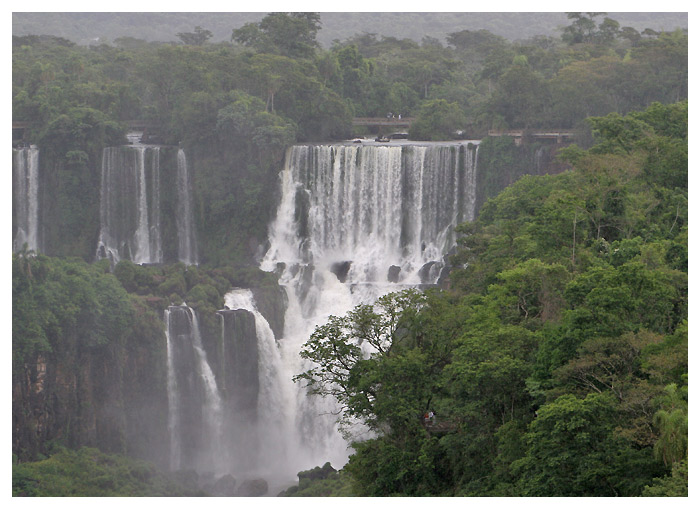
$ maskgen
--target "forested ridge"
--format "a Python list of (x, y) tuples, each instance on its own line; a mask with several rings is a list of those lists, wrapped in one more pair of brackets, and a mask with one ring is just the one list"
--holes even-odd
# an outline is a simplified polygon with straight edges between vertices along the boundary
[[(190, 30), (195, 25), (206, 26), (212, 33), (214, 42), (228, 40), (232, 29), (249, 22), (259, 22), (266, 14), (261, 12), (125, 12), (17, 13), (13, 13), (13, 31), (14, 35), (50, 34), (64, 37), (80, 44), (108, 43), (118, 38), (127, 36), (160, 42), (178, 41), (176, 33)], [(342, 40), (364, 32), (419, 41), (426, 35), (443, 40), (447, 34), (464, 29), (476, 30), (484, 29), (512, 40), (523, 39), (533, 35), (557, 35), (557, 30), (567, 24), (566, 12), (558, 12), (321, 12), (322, 25), (317, 38), (324, 48), (330, 47), (335, 39)], [(640, 31), (648, 27), (658, 30), (672, 31), (676, 28), (687, 28), (687, 13), (675, 12), (623, 12), (609, 13), (611, 17)]]
[[(315, 13), (275, 13), (232, 30), (230, 41), (214, 43), (206, 26), (177, 34), (180, 43), (154, 43), (128, 37), (87, 48), (54, 36), (13, 36), (13, 120), (29, 122), (28, 139), (39, 146), (52, 183), (48, 207), (60, 222), (51, 232), (46, 254), (13, 253), (13, 495), (205, 495), (186, 472), (163, 474), (142, 460), (139, 444), (164, 440), (147, 422), (132, 428), (129, 419), (145, 410), (147, 398), (167, 385), (162, 366), (162, 312), (169, 304), (186, 302), (205, 316), (201, 327), (215, 329), (214, 314), (230, 287), (254, 287), (274, 295), (276, 278), (254, 265), (274, 211), (276, 178), (288, 146), (298, 142), (337, 140), (368, 133), (351, 126), (351, 117), (385, 117), (389, 112), (415, 118), (408, 136), (415, 140), (480, 139), (493, 129), (552, 127), (575, 129), (577, 142), (559, 150), (557, 175), (527, 175), (501, 190), (520, 175), (537, 173), (522, 162), (510, 138), (487, 138), (480, 149), (494, 173), (483, 177), (483, 203), (477, 220), (462, 225), (446, 289), (391, 294), (318, 327), (301, 353), (318, 367), (296, 375), (297, 382), (339, 401), (345, 423), (362, 422), (375, 438), (355, 441), (349, 462), (299, 473), (299, 483), (282, 494), (298, 496), (688, 496), (688, 118), (688, 31), (660, 32), (623, 27), (604, 13), (570, 13), (560, 36), (537, 36), (516, 43), (482, 29), (448, 33), (445, 43), (427, 36), (420, 42), (362, 32), (323, 50), (317, 41), (321, 17)], [(102, 147), (123, 144), (129, 120), (145, 120), (162, 143), (184, 147), (195, 169), (195, 212), (202, 262), (198, 268), (179, 264), (154, 267), (94, 261)], [(43, 401), (31, 397), (48, 377), (60, 381), (56, 398), (65, 398), (71, 387), (98, 387), (93, 394), (71, 400), (72, 415), (53, 415), (51, 422), (32, 422), (33, 436), (17, 433)], [(90, 401), (115, 401), (108, 415), (100, 415)], [(365, 358), (358, 343), (372, 344), (377, 353)], [(59, 423), (62, 436), (50, 434)]]
[[(13, 36), (13, 119), (40, 122), (46, 131), (36, 132), (38, 143), (58, 128), (47, 129), (61, 114), (77, 120), (75, 108), (98, 110), (111, 122), (139, 119), (162, 123), (166, 139), (176, 143), (206, 139), (228, 139), (226, 112), (238, 104), (236, 126), (250, 136), (252, 143), (283, 144), (289, 140), (332, 139), (349, 135), (349, 117), (385, 116), (389, 112), (410, 117), (428, 113), (444, 100), (453, 106), (452, 128), (472, 127), (476, 135), (490, 129), (539, 126), (572, 127), (587, 117), (643, 109), (653, 101), (674, 102), (687, 97), (687, 31), (661, 32), (624, 26), (601, 13), (573, 13), (561, 36), (536, 36), (515, 43), (485, 30), (465, 30), (449, 33), (446, 44), (429, 36), (420, 41), (363, 33), (335, 43), (328, 51), (320, 48), (316, 38), (322, 22), (316, 13), (291, 14), (277, 13), (231, 31), (231, 42), (209, 43), (213, 33), (204, 27), (177, 34), (181, 43), (152, 43), (129, 37), (117, 38), (113, 45), (79, 46), (65, 39), (48, 36)], [(260, 116), (257, 102), (243, 109), (242, 94), (263, 100), (265, 115)]]

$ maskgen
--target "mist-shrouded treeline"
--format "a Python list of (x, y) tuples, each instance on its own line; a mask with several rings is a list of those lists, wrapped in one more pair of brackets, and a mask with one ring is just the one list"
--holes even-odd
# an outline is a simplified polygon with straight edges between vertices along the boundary
[[(465, 29), (472, 30), (484, 29), (511, 40), (525, 39), (537, 35), (557, 36), (559, 29), (567, 25), (566, 12), (449, 12), (322, 12), (321, 17), (323, 25), (317, 38), (324, 48), (330, 47), (335, 39), (342, 40), (364, 32), (420, 41), (425, 35), (444, 40), (449, 33)], [(267, 13), (241, 12), (198, 13), (194, 12), (122, 12), (62, 13), (14, 12), (13, 17), (13, 35), (48, 34), (64, 37), (80, 44), (108, 43), (120, 37), (128, 36), (153, 41), (170, 42), (178, 40), (176, 34), (189, 30), (194, 26), (207, 27), (212, 33), (212, 41), (217, 42), (229, 40), (232, 28), (239, 28), (246, 23), (260, 21)], [(623, 25), (631, 26), (640, 31), (649, 28), (668, 31), (688, 27), (687, 12), (622, 12), (609, 14)]]

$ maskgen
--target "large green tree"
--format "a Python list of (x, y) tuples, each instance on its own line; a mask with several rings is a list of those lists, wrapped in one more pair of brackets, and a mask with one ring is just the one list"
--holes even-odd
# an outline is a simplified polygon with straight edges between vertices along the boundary
[(278, 54), (292, 58), (311, 58), (318, 47), (316, 35), (321, 26), (319, 13), (305, 12), (301, 13), (270, 13), (257, 23), (248, 23), (238, 29), (233, 29), (232, 40), (261, 52)]

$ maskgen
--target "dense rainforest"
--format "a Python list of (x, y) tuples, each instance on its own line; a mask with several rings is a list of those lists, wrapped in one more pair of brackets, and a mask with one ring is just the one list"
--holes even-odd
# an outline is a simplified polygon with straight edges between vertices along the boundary
[[(152, 405), (168, 382), (162, 367), (162, 314), (168, 305), (186, 302), (201, 314), (204, 344), (216, 335), (215, 311), (224, 308), (224, 296), (231, 287), (255, 288), (263, 314), (272, 318), (281, 305), (275, 275), (257, 268), (278, 197), (274, 186), (288, 146), (297, 143), (338, 140), (370, 133), (352, 125), (352, 117), (384, 117), (389, 113), (412, 117), (410, 140), (479, 139), (478, 219), (461, 225), (448, 280), (438, 289), (392, 293), (318, 326), (300, 353), (317, 367), (296, 374), (296, 382), (338, 401), (353, 450), (347, 465), (326, 465), (299, 474), (299, 483), (282, 494), (298, 496), (687, 496), (688, 448), (688, 182), (688, 31), (660, 32), (624, 27), (603, 13), (571, 13), (560, 37), (536, 36), (515, 43), (483, 29), (451, 32), (444, 43), (428, 36), (418, 41), (362, 33), (322, 50), (316, 39), (322, 23), (318, 13), (274, 13), (232, 30), (230, 41), (214, 43), (206, 27), (176, 34), (180, 43), (155, 43), (128, 37), (87, 48), (55, 36), (13, 36), (13, 121), (26, 123), (25, 139), (39, 146), (51, 186), (45, 197), (47, 221), (43, 253), (15, 252), (12, 261), (13, 495), (230, 495), (219, 482), (202, 489), (188, 472), (161, 472), (153, 466), (165, 439), (151, 422), (161, 418), (167, 403)], [(199, 266), (94, 262), (99, 225), (100, 167), (103, 147), (125, 144), (129, 124), (143, 121), (153, 141), (184, 148), (194, 168), (195, 220), (201, 245)], [(575, 144), (547, 147), (557, 157), (544, 169), (535, 167), (536, 141), (486, 135), (492, 130), (554, 128), (576, 131)], [(351, 431), (359, 421), (374, 438), (358, 440)], [(53, 401), (67, 402), (60, 412), (42, 413)], [(364, 356), (360, 343), (371, 345), (376, 353)], [(52, 395), (40, 394), (50, 379)]]

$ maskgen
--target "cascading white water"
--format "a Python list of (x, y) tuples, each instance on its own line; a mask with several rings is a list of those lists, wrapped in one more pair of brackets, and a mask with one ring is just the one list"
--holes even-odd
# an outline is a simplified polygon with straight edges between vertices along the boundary
[(257, 309), (252, 292), (247, 289), (235, 289), (225, 295), (225, 305), (231, 310), (246, 310), (254, 316), (257, 341), (257, 358), (258, 389), (256, 418), (251, 424), (255, 427), (252, 433), (247, 433), (247, 438), (253, 442), (247, 444), (250, 450), (245, 464), (237, 463), (234, 458), (233, 471), (245, 471), (246, 475), (260, 475), (270, 481), (279, 479), (281, 475), (288, 474), (289, 465), (304, 465), (296, 455), (299, 451), (289, 450), (290, 443), (286, 438), (294, 434), (294, 390), (288, 382), (294, 374), (288, 371), (288, 367), (283, 362), (272, 330), (268, 322)]
[[(96, 258), (109, 258), (114, 264), (121, 259), (128, 259), (138, 263), (162, 263), (160, 223), (159, 147), (143, 146), (123, 146), (119, 147), (106, 147), (103, 151), (100, 201), (100, 215), (101, 225)], [(151, 157), (150, 177), (150, 186), (148, 183), (146, 159), (147, 155)]]
[(151, 182), (150, 184), (153, 204), (148, 210), (149, 214), (148, 219), (149, 230), (150, 252), (152, 253), (153, 259), (162, 261), (163, 257), (160, 222), (160, 202), (161, 198), (160, 189), (160, 150), (153, 150), (151, 158)]
[(221, 443), (222, 423), (222, 400), (214, 374), (207, 359), (207, 355), (202, 343), (200, 328), (196, 312), (188, 307), (192, 322), (192, 343), (197, 363), (197, 371), (202, 379), (204, 392), (203, 419), (203, 445), (202, 452), (205, 459), (213, 458), (214, 460), (211, 466), (218, 470), (222, 468), (216, 460)]
[(170, 437), (170, 469), (195, 468), (214, 471), (223, 469), (220, 460), (223, 419), (222, 400), (214, 374), (209, 363), (202, 342), (200, 329), (196, 312), (190, 306), (169, 306), (165, 311), (168, 371), (167, 381), (168, 389), (168, 426)]
[(176, 220), (178, 232), (178, 260), (189, 265), (198, 263), (196, 232), (194, 226), (194, 214), (192, 202), (192, 185), (188, 169), (187, 161), (185, 152), (179, 148), (177, 156), (177, 190), (178, 200)]
[(135, 233), (135, 245), (134, 262), (139, 263), (150, 262), (151, 258), (151, 243), (150, 238), (151, 230), (149, 226), (148, 199), (146, 189), (145, 160), (145, 147), (140, 147), (136, 152), (138, 177), (138, 226)]
[(39, 177), (39, 149), (35, 146), (13, 150), (14, 162), (13, 167), (15, 190), (13, 199), (16, 213), (16, 222), (17, 230), (13, 242), (13, 251), (20, 251), (26, 242), (28, 249), (36, 252), (40, 251), (39, 238), (39, 205), (38, 201)]
[[(288, 298), (284, 336), (279, 345), (284, 372), (296, 374), (308, 368), (299, 356), (300, 349), (318, 324), (324, 323), (330, 315), (343, 315), (359, 303), (370, 303), (386, 293), (420, 285), (437, 283), (444, 263), (443, 258), (455, 243), (454, 227), (461, 222), (473, 220), (475, 212), (476, 143), (472, 142), (435, 144), (349, 145), (294, 146), (288, 150), (284, 169), (281, 173), (281, 202), (269, 233), (270, 248), (261, 263), (261, 268), (268, 271), (281, 270), (280, 283), (286, 290)], [(283, 411), (293, 413), (294, 427), (286, 438), (286, 448), (305, 461), (304, 469), (330, 461), (339, 468), (348, 457), (347, 444), (337, 432), (332, 414), (336, 410), (332, 401), (309, 397), (301, 387), (294, 386), (294, 406)], [(290, 479), (299, 466), (289, 465)]]
[(545, 155), (549, 148), (546, 144), (536, 149), (535, 156), (535, 170), (537, 175), (542, 174), (543, 168), (543, 163), (545, 159)]
[(169, 449), (170, 453), (169, 464), (171, 470), (175, 470), (179, 468), (181, 463), (181, 448), (180, 421), (180, 395), (177, 380), (175, 360), (175, 346), (171, 340), (170, 323), (171, 310), (168, 307), (164, 312), (167, 355), (167, 382), (168, 404), (168, 419)]

